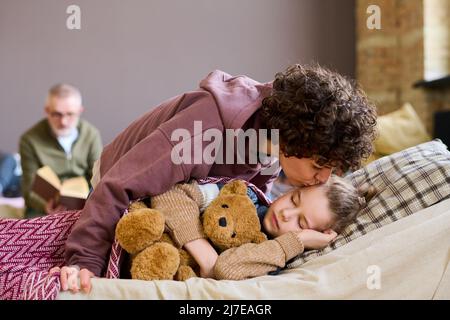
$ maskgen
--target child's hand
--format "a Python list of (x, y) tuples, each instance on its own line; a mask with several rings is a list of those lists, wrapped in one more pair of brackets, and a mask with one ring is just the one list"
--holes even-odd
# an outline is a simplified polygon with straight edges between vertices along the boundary
[(297, 237), (301, 240), (303, 244), (305, 249), (321, 249), (326, 247), (331, 241), (337, 237), (337, 233), (330, 229), (321, 232), (310, 229), (304, 229), (297, 234)]
[(185, 248), (192, 256), (196, 261), (200, 267), (200, 276), (204, 278), (214, 278), (214, 266), (217, 260), (218, 256), (217, 252), (215, 250), (211, 245), (206, 239), (199, 239), (191, 241), (185, 244)]
[[(215, 264), (211, 264), (213, 263), (207, 264), (203, 263), (203, 266), (200, 267), (200, 277), (205, 278), (209, 278), (213, 279), (215, 278), (214, 273), (214, 268)], [(216, 258), (215, 261), (217, 260)]]

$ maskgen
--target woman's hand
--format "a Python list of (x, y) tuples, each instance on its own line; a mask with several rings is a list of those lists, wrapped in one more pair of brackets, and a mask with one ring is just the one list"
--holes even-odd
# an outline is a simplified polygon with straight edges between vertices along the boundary
[(320, 249), (324, 248), (329, 245), (330, 242), (337, 237), (337, 233), (330, 229), (321, 232), (310, 229), (304, 229), (298, 233), (297, 236), (303, 243), (305, 249)]
[(73, 294), (79, 292), (80, 288), (78, 284), (78, 279), (80, 280), (80, 284), (82, 292), (86, 293), (90, 292), (92, 287), (91, 284), (91, 277), (94, 277), (94, 274), (86, 268), (79, 270), (79, 266), (65, 266), (61, 268), (55, 267), (50, 270), (50, 274), (57, 272), (60, 272), (61, 290), (64, 291), (70, 290)]
[(198, 239), (189, 242), (185, 244), (184, 248), (191, 254), (200, 267), (200, 276), (203, 278), (214, 278), (214, 266), (218, 258), (218, 254), (208, 241), (205, 239)]

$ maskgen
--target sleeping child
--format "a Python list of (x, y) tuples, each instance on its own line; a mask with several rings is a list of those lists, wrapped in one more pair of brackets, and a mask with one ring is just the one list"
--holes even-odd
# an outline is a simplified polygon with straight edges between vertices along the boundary
[[(263, 231), (268, 236), (268, 240), (258, 244), (250, 243), (226, 250), (219, 255), (205, 238), (200, 220), (200, 214), (217, 196), (223, 184), (211, 184), (199, 185), (194, 179), (188, 183), (178, 184), (165, 193), (151, 198), (152, 208), (159, 209), (165, 216), (166, 225), (171, 232), (175, 244), (186, 249), (194, 257), (200, 268), (200, 276), (207, 278), (238, 280), (278, 273), (293, 259), (307, 250), (324, 248), (347, 226), (355, 220), (358, 213), (375, 194), (375, 188), (369, 187), (359, 190), (342, 178), (332, 175), (325, 184), (296, 188), (277, 198), (268, 208), (260, 203), (256, 195), (251, 188), (247, 188), (247, 193), (256, 207)], [(80, 272), (77, 266), (66, 266), (67, 279), (61, 282), (62, 289), (77, 292), (80, 287), (77, 279)], [(90, 287), (89, 283), (82, 280), (81, 287)], [(50, 272), (61, 272), (60, 267), (54, 267)]]
[[(247, 193), (257, 208), (263, 232), (268, 236), (268, 240), (258, 244), (250, 243), (226, 250), (219, 255), (210, 254), (211, 248), (192, 254), (192, 250), (186, 246), (196, 260), (202, 272), (202, 266), (209, 265), (211, 270), (203, 270), (202, 276), (218, 279), (238, 280), (270, 274), (275, 274), (287, 266), (288, 261), (302, 254), (304, 250), (324, 248), (347, 226), (355, 220), (358, 213), (366, 204), (375, 193), (373, 187), (359, 190), (342, 178), (332, 175), (326, 183), (319, 185), (297, 188), (279, 197), (267, 208), (261, 204), (252, 189), (248, 188)], [(212, 184), (200, 185), (193, 179), (190, 183), (178, 184), (165, 193), (151, 198), (152, 207), (161, 210), (166, 218), (166, 224), (170, 230), (176, 244), (180, 247), (187, 245), (191, 241), (205, 237), (202, 231), (200, 220), (200, 214), (218, 194), (223, 184)], [(204, 263), (205, 258), (209, 263)]]

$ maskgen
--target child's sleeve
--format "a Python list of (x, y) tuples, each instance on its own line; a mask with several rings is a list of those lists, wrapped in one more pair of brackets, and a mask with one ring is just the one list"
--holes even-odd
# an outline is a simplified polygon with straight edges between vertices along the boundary
[(245, 244), (239, 247), (229, 249), (220, 254), (214, 268), (215, 277), (219, 280), (241, 280), (254, 277), (266, 275), (270, 272), (285, 267), (286, 262), (304, 252), (304, 245), (294, 232), (289, 232), (280, 236), (273, 240), (268, 240), (258, 244), (251, 243)]
[(191, 183), (177, 184), (166, 192), (157, 196), (151, 197), (151, 207), (160, 211), (164, 214), (166, 221), (166, 226), (174, 241), (179, 247), (183, 247), (188, 242), (205, 237), (200, 219), (200, 208), (204, 201), (203, 196), (196, 181), (192, 179)]

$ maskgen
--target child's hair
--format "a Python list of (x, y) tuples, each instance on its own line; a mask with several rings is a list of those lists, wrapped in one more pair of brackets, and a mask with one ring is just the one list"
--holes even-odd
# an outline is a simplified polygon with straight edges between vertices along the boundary
[(355, 188), (351, 183), (335, 175), (332, 175), (326, 184), (328, 188), (327, 193), (327, 197), (329, 201), (330, 210), (334, 213), (336, 217), (332, 229), (338, 233), (342, 233), (343, 229), (356, 220), (356, 218), (360, 210), (364, 208), (370, 200), (376, 193), (376, 189), (372, 186), (367, 186), (359, 188)]

